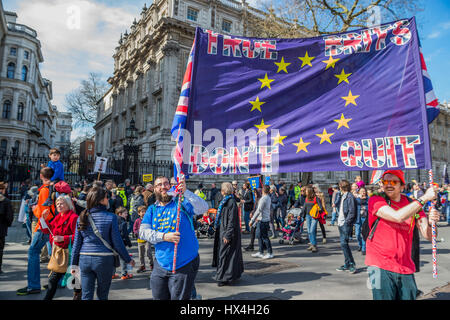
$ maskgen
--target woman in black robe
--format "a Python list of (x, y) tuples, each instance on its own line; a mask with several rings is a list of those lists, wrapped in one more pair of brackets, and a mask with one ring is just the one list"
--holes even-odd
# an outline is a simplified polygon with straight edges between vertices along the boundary
[(244, 270), (242, 254), (241, 239), (241, 228), (239, 219), (238, 206), (234, 197), (227, 196), (233, 193), (231, 183), (223, 183), (222, 186), (221, 191), (225, 198), (222, 200), (220, 213), (218, 212), (220, 221), (218, 250), (217, 263), (216, 281), (218, 281), (218, 286), (228, 285), (231, 281), (239, 279)]

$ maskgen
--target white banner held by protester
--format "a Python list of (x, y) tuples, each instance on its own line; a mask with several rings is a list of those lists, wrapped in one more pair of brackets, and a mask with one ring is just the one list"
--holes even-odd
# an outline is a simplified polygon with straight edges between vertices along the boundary
[(94, 172), (102, 173), (106, 172), (107, 164), (108, 159), (106, 158), (100, 157), (96, 157), (96, 161), (94, 169), (93, 173)]
[(45, 219), (42, 217), (39, 219), (40, 221), (41, 228), (46, 229), (48, 229), (50, 233), (53, 237), (53, 235), (50, 229), (46, 223)]

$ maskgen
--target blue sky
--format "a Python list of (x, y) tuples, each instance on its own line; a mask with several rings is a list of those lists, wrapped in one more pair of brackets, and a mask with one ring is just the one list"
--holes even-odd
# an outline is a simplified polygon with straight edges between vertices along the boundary
[[(41, 71), (44, 77), (52, 80), (54, 96), (53, 102), (60, 110), (65, 111), (64, 96), (79, 86), (81, 80), (86, 79), (90, 72), (97, 72), (102, 74), (105, 79), (113, 74), (113, 53), (121, 33), (130, 28), (134, 18), (138, 18), (145, 2), (148, 8), (152, 1), (129, 0), (7, 0), (2, 2), (4, 9), (18, 13), (18, 22), (29, 26), (37, 31), (40, 40), (45, 61), (41, 66)], [(429, 0), (423, 2), (424, 10), (416, 14), (423, 51), (436, 95), (440, 102), (446, 101), (450, 102), (450, 82), (448, 78), (450, 71), (450, 0)], [(79, 27), (68, 27), (73, 7), (80, 12)], [(85, 129), (76, 129), (72, 134), (72, 139), (86, 131)], [(248, 1), (254, 3), (259, 0)]]

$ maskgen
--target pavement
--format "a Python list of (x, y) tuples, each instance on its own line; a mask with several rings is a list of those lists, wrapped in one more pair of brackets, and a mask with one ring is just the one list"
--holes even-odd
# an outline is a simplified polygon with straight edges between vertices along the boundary
[[(306, 250), (308, 244), (279, 244), (278, 239), (272, 240), (274, 259), (264, 260), (251, 257), (251, 252), (243, 251), (243, 255), (245, 272), (240, 279), (230, 286), (218, 287), (216, 282), (212, 279), (215, 270), (211, 267), (213, 240), (203, 237), (199, 239), (200, 266), (196, 281), (197, 292), (205, 300), (372, 300), (372, 295), (367, 286), (368, 275), (363, 256), (357, 250), (357, 242), (353, 240), (350, 244), (357, 268), (357, 273), (340, 272), (335, 269), (344, 264), (344, 258), (339, 242), (338, 227), (326, 225), (327, 243), (322, 245), (321, 231), (318, 227), (318, 253), (312, 253)], [(4, 273), (0, 275), (0, 300), (42, 300), (46, 292), (25, 296), (16, 296), (16, 290), (27, 285), (27, 249), (25, 230), (16, 220), (8, 231), (2, 266)], [(450, 300), (450, 226), (441, 221), (438, 225), (438, 257), (438, 276), (435, 280), (432, 275), (431, 242), (421, 240), (421, 271), (415, 274), (418, 287), (425, 294), (419, 299)], [(134, 278), (126, 280), (113, 279), (109, 295), (109, 300), (146, 300), (153, 299), (149, 281), (150, 272), (138, 274), (134, 272)], [(66, 288), (57, 290), (54, 300), (72, 300), (72, 291)], [(41, 265), (41, 286), (47, 284), (48, 269), (46, 263)], [(138, 260), (137, 245), (134, 239), (130, 252), (136, 261)], [(250, 240), (250, 234), (242, 234), (242, 248), (246, 247)]]

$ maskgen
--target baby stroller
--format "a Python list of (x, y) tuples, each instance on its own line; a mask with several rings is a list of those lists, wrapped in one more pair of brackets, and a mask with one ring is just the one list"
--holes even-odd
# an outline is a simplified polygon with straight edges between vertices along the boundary
[(289, 224), (286, 224), (282, 229), (283, 233), (280, 240), (279, 241), (280, 244), (284, 244), (285, 240), (286, 241), (291, 245), (293, 245), (296, 238), (300, 240), (300, 234), (298, 234), (304, 222), (304, 220), (301, 216), (301, 208), (294, 208), (289, 211), (288, 216), (288, 218), (290, 214), (292, 217)]
[(209, 239), (214, 238), (214, 234), (215, 232), (214, 227), (214, 223), (215, 215), (217, 212), (217, 210), (213, 208), (208, 210), (207, 214), (203, 216), (204, 217), (200, 220), (200, 224), (198, 227), (197, 232), (197, 236), (199, 239), (200, 235), (206, 235)]

